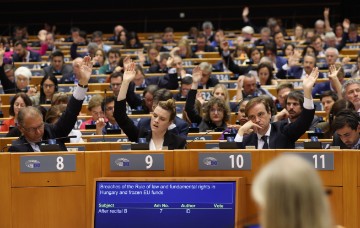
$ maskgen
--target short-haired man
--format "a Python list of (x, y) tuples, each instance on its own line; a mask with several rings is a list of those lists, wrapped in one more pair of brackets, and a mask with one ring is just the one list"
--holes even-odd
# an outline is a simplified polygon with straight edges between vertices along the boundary
[(332, 127), (336, 134), (334, 135), (332, 146), (340, 146), (341, 149), (355, 149), (360, 150), (360, 117), (356, 111), (348, 109), (346, 109), (339, 112), (333, 122)]
[[(126, 95), (126, 100), (131, 109), (138, 109), (136, 108), (142, 105), (142, 101), (139, 95), (137, 94), (135, 94), (135, 85), (132, 81), (129, 85), (129, 88)], [(123, 73), (121, 72), (113, 72), (110, 76), (110, 88), (113, 92), (113, 94), (115, 98), (118, 96), (123, 79)]]
[(342, 95), (345, 100), (349, 101), (354, 105), (355, 109), (359, 114), (360, 116), (360, 80), (356, 79), (349, 79), (344, 82), (342, 89)]
[(99, 74), (108, 74), (113, 72), (114, 70), (119, 64), (121, 56), (121, 54), (119, 50), (114, 48), (111, 48), (107, 53), (108, 62), (110, 63), (104, 65), (99, 68)]
[[(239, 129), (235, 139), (236, 142), (241, 142), (241, 147), (244, 148), (247, 146), (254, 146), (258, 149), (291, 149), (295, 148), (295, 143), (306, 131), (310, 126), (314, 116), (315, 110), (311, 92), (319, 73), (317, 68), (314, 68), (310, 75), (309, 75), (303, 79), (304, 101), (304, 108), (300, 115), (295, 122), (289, 124), (281, 121), (270, 123), (271, 117), (271, 111), (267, 102), (261, 97), (254, 98), (247, 103), (245, 110), (245, 112), (249, 120)], [(252, 132), (246, 136), (245, 134), (249, 132)]]
[(50, 56), (51, 61), (51, 65), (43, 68), (45, 78), (47, 76), (49, 76), (64, 75), (72, 73), (73, 70), (72, 65), (66, 64), (65, 65), (64, 58), (64, 54), (60, 51), (54, 51)]
[(330, 90), (323, 92), (320, 97), (320, 101), (322, 104), (323, 109), (326, 113), (327, 117), (329, 115), (332, 105), (338, 100), (338, 96), (334, 91)]
[(32, 51), (27, 49), (27, 44), (25, 41), (19, 40), (21, 41), (17, 41), (14, 46), (14, 52), (12, 58), (14, 62), (41, 62), (41, 58), (39, 53)]
[[(284, 109), (276, 114), (273, 119), (274, 122), (279, 121), (284, 121), (288, 123), (292, 123), (296, 121), (300, 116), (303, 110), (304, 96), (301, 91), (291, 91), (287, 96), (285, 100), (285, 105), (286, 105)], [(316, 126), (320, 122), (320, 118), (317, 116), (315, 114), (312, 122), (311, 125), (308, 130), (315, 130)]]
[[(92, 69), (92, 65), (90, 57), (85, 57), (83, 61), (80, 64), (80, 70), (79, 83), (74, 92), (67, 106), (66, 110), (55, 124), (48, 124), (43, 122), (43, 117), (41, 113), (38, 109), (31, 106), (26, 107), (20, 110), (18, 117), (18, 127), (22, 134), (20, 138), (14, 141), (9, 149), (9, 152), (39, 152), (40, 150), (38, 143), (44, 142), (49, 139), (66, 138), (73, 128), (77, 120), (77, 117), (81, 110), (82, 104), (85, 97)], [(67, 151), (66, 146), (62, 140), (56, 140), (62, 150)]]
[(294, 90), (294, 85), (291, 83), (282, 83), (278, 85), (276, 89), (277, 93), (276, 104), (277, 111), (281, 111), (282, 110), (286, 107), (286, 105), (285, 101), (287, 96), (290, 92)]

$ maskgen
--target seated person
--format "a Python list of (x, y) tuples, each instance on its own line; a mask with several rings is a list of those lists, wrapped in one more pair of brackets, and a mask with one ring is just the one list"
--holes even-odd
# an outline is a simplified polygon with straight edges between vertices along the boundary
[(124, 79), (116, 102), (115, 103), (115, 109), (114, 116), (119, 125), (131, 142), (137, 142), (139, 138), (146, 138), (147, 142), (149, 142), (150, 150), (158, 150), (167, 149), (171, 150), (178, 149), (183, 149), (186, 145), (186, 141), (185, 139), (170, 132), (168, 128), (172, 123), (176, 115), (175, 102), (173, 99), (165, 101), (160, 101), (154, 109), (151, 119), (151, 131), (136, 127), (132, 120), (126, 115), (126, 95), (129, 83), (134, 79), (136, 73), (135, 68), (135, 63), (131, 63), (125, 67)]
[(337, 114), (332, 124), (332, 128), (336, 134), (337, 137), (334, 136), (332, 146), (340, 146), (341, 149), (355, 149), (360, 150), (360, 116), (356, 111), (348, 109), (344, 109)]
[[(273, 120), (274, 122), (281, 121), (285, 121), (285, 123), (292, 123), (296, 121), (300, 116), (303, 109), (304, 97), (304, 96), (301, 91), (293, 91), (288, 94), (288, 95), (285, 100), (286, 107), (280, 112), (279, 112), (274, 116)], [(322, 120), (316, 115), (314, 115), (312, 122), (310, 126), (307, 130), (314, 131), (318, 124)]]
[[(68, 104), (58, 104), (60, 105), (55, 105), (50, 107), (45, 116), (45, 122), (51, 124), (55, 124), (59, 119), (63, 112), (64, 113), (65, 112), (67, 105)], [(84, 142), (82, 138), (82, 134), (80, 130), (76, 130), (73, 128), (69, 134), (69, 136), (76, 136), (76, 138), (70, 138), (70, 140), (65, 140), (63, 141), (67, 141), (71, 143), (79, 143)]]
[(106, 64), (99, 68), (99, 74), (108, 74), (113, 72), (116, 67), (119, 63), (120, 62), (121, 54), (119, 50), (114, 48), (112, 48), (107, 52), (107, 56), (108, 64)]
[[(43, 121), (43, 117), (39, 109), (31, 106), (21, 109), (18, 118), (18, 127), (23, 135), (18, 139), (14, 141), (9, 149), (9, 152), (39, 152), (40, 148), (38, 144), (49, 139), (53, 139), (67, 137), (73, 128), (77, 120), (77, 117), (81, 110), (82, 104), (85, 97), (92, 69), (91, 58), (87, 56), (80, 65), (81, 73), (79, 79), (79, 83), (70, 99), (69, 103), (65, 111), (54, 125), (45, 123)], [(67, 151), (67, 148), (62, 140), (56, 140), (62, 151)]]
[[(303, 59), (303, 63), (301, 67), (297, 64), (292, 65), (292, 61), (289, 61), (289, 68), (286, 73), (283, 74), (284, 77), (278, 77), (283, 79), (288, 78), (301, 79), (312, 72), (312, 71), (316, 66), (317, 59), (315, 55), (306, 54)], [(319, 78), (324, 78), (323, 72), (322, 74), (320, 71), (319, 76)]]
[(73, 69), (72, 70), (72, 65), (66, 64), (65, 65), (64, 58), (64, 54), (60, 51), (56, 51), (52, 53), (50, 57), (51, 63), (51, 65), (43, 68), (44, 74), (44, 76), (50, 76), (63, 75), (72, 73)]
[(108, 134), (108, 130), (120, 130), (120, 128), (115, 119), (113, 115), (114, 111), (114, 105), (116, 97), (112, 96), (104, 99), (101, 105), (102, 110), (105, 114), (105, 118), (101, 117), (97, 119), (96, 124), (96, 134), (99, 135), (103, 135)]
[[(245, 110), (246, 114), (250, 120), (241, 127), (238, 132), (235, 139), (236, 142), (241, 142), (241, 148), (245, 148), (247, 146), (254, 146), (258, 149), (287, 149), (295, 149), (295, 143), (306, 131), (310, 126), (314, 116), (315, 110), (311, 92), (318, 76), (318, 69), (315, 67), (311, 74), (303, 79), (304, 101), (304, 107), (299, 117), (293, 123), (277, 122), (270, 123), (271, 115), (271, 109), (267, 101), (261, 97), (254, 98), (247, 103)], [(254, 131), (246, 136), (245, 134), (250, 130)]]
[(39, 53), (33, 51), (28, 49), (27, 47), (27, 43), (25, 41), (19, 40), (14, 45), (14, 52), (12, 58), (13, 62), (41, 62), (41, 57)]
[[(11, 100), (9, 109), (10, 119), (7, 119), (2, 122), (2, 125), (0, 125), (0, 131), (3, 131), (7, 132), (9, 131), (11, 127), (13, 127), (17, 126), (18, 120), (18, 114), (21, 108), (27, 107), (28, 106), (32, 106), (32, 103), (29, 97), (24, 93), (17, 93)], [(6, 136), (9, 137), (11, 136)]]
[(217, 97), (213, 97), (205, 104), (204, 111), (204, 115), (199, 115), (195, 110), (195, 103), (197, 91), (198, 83), (201, 79), (203, 73), (199, 65), (193, 69), (193, 81), (192, 86), (187, 98), (185, 106), (185, 110), (189, 119), (190, 119), (191, 123), (196, 123), (199, 127), (199, 131), (203, 131), (221, 129), (225, 129), (227, 126), (226, 122), (230, 119), (230, 110), (229, 103), (226, 103), (224, 99)]
[(213, 87), (219, 83), (219, 81), (216, 77), (212, 76), (211, 77), (212, 70), (212, 66), (210, 63), (206, 62), (202, 62), (197, 66), (199, 66), (202, 73), (200, 80), (198, 82), (198, 89), (208, 89)]
[(96, 121), (100, 118), (104, 118), (104, 113), (102, 109), (103, 96), (99, 94), (95, 94), (97, 95), (92, 96), (88, 104), (88, 110), (91, 114), (92, 117), (89, 119), (81, 123), (80, 128), (80, 130), (82, 130), (86, 129), (86, 125), (96, 125)]
[(36, 93), (36, 89), (34, 88), (29, 88), (29, 86), (32, 75), (31, 71), (26, 67), (22, 66), (17, 68), (14, 73), (15, 81), (9, 80), (12, 78), (7, 76), (6, 72), (4, 67), (6, 64), (3, 65), (3, 61), (1, 52), (1, 48), (0, 50), (0, 78), (2, 87), (5, 94), (14, 94), (20, 92), (24, 92), (28, 94), (28, 95), (32, 95)]
[[(172, 124), (170, 125), (168, 130), (171, 132), (184, 138), (186, 138), (188, 134), (189, 130), (189, 126), (187, 122), (177, 116), (175, 116), (175, 117)], [(153, 95), (152, 109), (157, 106), (157, 104), (161, 101), (166, 101), (172, 98), (173, 94), (168, 90), (163, 88), (163, 89), (156, 90)], [(151, 129), (150, 122), (150, 118), (141, 118), (139, 122), (138, 123), (138, 128), (146, 129), (150, 130)]]
[(174, 95), (174, 99), (177, 101), (185, 101), (188, 93), (191, 88), (192, 82), (192, 78), (191, 76), (187, 76), (181, 79), (180, 91)]

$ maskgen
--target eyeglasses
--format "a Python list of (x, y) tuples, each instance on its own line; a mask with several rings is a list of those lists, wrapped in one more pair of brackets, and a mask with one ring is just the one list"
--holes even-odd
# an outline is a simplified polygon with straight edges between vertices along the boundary
[(23, 127), (25, 131), (32, 133), (34, 133), (38, 131), (43, 129), (44, 127), (44, 123), (40, 123), (42, 124), (37, 127), (34, 127), (26, 128), (22, 126)]

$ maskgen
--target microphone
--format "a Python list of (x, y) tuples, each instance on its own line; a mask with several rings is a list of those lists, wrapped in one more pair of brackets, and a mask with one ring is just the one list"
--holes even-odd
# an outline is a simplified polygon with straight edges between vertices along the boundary
[[(48, 140), (55, 140), (56, 143), (56, 140), (60, 140), (74, 138), (78, 137), (75, 135), (68, 135), (70, 136), (59, 137), (51, 139), (50, 138), (45, 140), (37, 141), (39, 142), (33, 142), (36, 144), (40, 144), (48, 142)], [(12, 146), (27, 145), (31, 144), (28, 142), (24, 142), (26, 143), (11, 144), (9, 147), (8, 145), (3, 147), (1, 150), (1, 152), (5, 152), (4, 150)], [(23, 151), (26, 152), (28, 151)]]

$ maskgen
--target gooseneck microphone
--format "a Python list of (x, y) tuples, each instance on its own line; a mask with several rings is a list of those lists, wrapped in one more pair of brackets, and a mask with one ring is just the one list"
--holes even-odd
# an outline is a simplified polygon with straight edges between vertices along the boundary
[[(47, 143), (49, 139), (50, 140), (60, 140), (74, 138), (78, 137), (75, 135), (70, 135), (70, 136), (59, 137), (51, 139), (51, 138), (44, 140), (39, 141), (37, 142), (33, 142), (36, 144)], [(31, 143), (27, 142), (24, 142), (26, 143), (11, 144), (9, 147), (8, 145), (3, 147), (1, 151), (2, 152), (6, 152), (4, 151), (7, 147), (8, 148), (12, 146), (28, 145)], [(24, 152), (26, 152), (25, 150)]]

